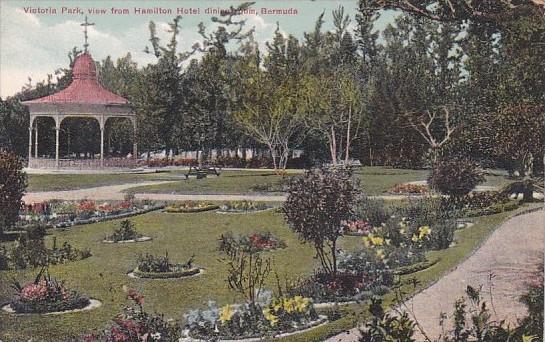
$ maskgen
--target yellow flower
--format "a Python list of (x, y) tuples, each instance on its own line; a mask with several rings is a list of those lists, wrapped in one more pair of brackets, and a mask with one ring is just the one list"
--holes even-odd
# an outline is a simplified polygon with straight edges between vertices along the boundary
[(372, 247), (377, 246), (381, 246), (384, 244), (384, 240), (382, 237), (378, 236), (374, 236), (371, 234), (363, 238), (363, 241), (365, 246), (367, 247), (371, 246)]
[(289, 298), (284, 298), (283, 301), (283, 308), (287, 313), (291, 313), (295, 311), (295, 303), (293, 299)]
[(419, 231), (419, 239), (422, 239), (427, 236), (431, 233), (431, 228), (428, 226), (424, 226), (420, 227), (418, 231)]
[(413, 242), (418, 242), (419, 240), (418, 236), (415, 234), (414, 233), (411, 239)]
[(263, 314), (265, 318), (272, 325), (270, 326), (275, 326), (278, 321), (278, 317), (273, 314), (270, 309), (271, 308), (267, 308), (263, 310)]
[(376, 254), (378, 258), (382, 260), (383, 259), (385, 258), (384, 250), (382, 249), (377, 249)]
[(302, 297), (303, 296), (296, 296), (293, 298), (295, 305), (295, 307), (296, 311), (301, 313), (306, 312), (307, 309), (310, 303), (310, 299)]
[(232, 305), (226, 305), (220, 309), (219, 318), (222, 324), (224, 324), (229, 321), (230, 321), (233, 316), (235, 312), (235, 307)]
[(376, 236), (378, 237), (371, 237), (371, 241), (374, 246), (382, 246), (384, 243), (384, 239), (382, 237)]
[(275, 300), (273, 304), (273, 309), (276, 313), (277, 312), (282, 308), (283, 304), (282, 300), (281, 299), (279, 300)]

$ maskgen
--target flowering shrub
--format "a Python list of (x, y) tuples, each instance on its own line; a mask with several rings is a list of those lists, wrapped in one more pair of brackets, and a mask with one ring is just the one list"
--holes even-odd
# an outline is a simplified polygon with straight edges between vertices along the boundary
[(388, 192), (394, 194), (425, 194), (429, 191), (428, 190), (427, 186), (423, 185), (414, 184), (408, 183), (404, 183), (402, 184), (398, 184), (391, 188)]
[(143, 341), (147, 342), (160, 341), (178, 341), (181, 335), (181, 329), (179, 323), (175, 321), (165, 319), (164, 315), (154, 315), (147, 313), (144, 309), (144, 296), (134, 290), (125, 288), (127, 294), (127, 298), (131, 300), (132, 305), (125, 307), (123, 312), (114, 318), (112, 326), (103, 331), (88, 334), (83, 337), (83, 342), (139, 342)]
[(279, 239), (269, 232), (260, 233), (260, 231), (249, 235), (239, 236), (235, 236), (231, 233), (221, 234), (219, 241), (219, 250), (224, 251), (228, 253), (234, 249), (248, 252), (251, 251), (256, 252), (272, 250), (286, 247), (285, 242)]
[(156, 256), (151, 254), (139, 255), (136, 269), (134, 270), (134, 274), (143, 278), (173, 278), (192, 275), (199, 273), (200, 269), (193, 266), (194, 256), (191, 257), (186, 263), (180, 264), (181, 263), (175, 264), (170, 262), (167, 251), (164, 256)]
[(240, 201), (233, 201), (224, 203), (220, 207), (221, 211), (228, 212), (244, 212), (262, 210), (270, 208), (265, 203), (246, 200), (242, 200)]
[(105, 240), (110, 241), (117, 242), (131, 240), (135, 240), (143, 236), (139, 233), (138, 233), (135, 228), (134, 224), (129, 220), (122, 220), (119, 224), (119, 226), (114, 229), (113, 233), (109, 236), (107, 236)]
[(199, 212), (218, 209), (220, 207), (213, 203), (205, 201), (185, 201), (181, 202), (178, 202), (168, 206), (165, 209), (166, 212), (173, 213), (186, 213)]
[(270, 298), (270, 295), (254, 305), (250, 304), (229, 304), (219, 308), (215, 302), (209, 302), (207, 309), (189, 311), (184, 317), (186, 324), (187, 334), (192, 337), (205, 340), (250, 338), (272, 336), (281, 333), (290, 332), (306, 328), (321, 322), (310, 299), (300, 296)]
[(16, 313), (42, 313), (71, 310), (76, 309), (81, 309), (89, 304), (89, 298), (78, 294), (77, 292), (68, 290), (65, 286), (63, 282), (59, 282), (51, 277), (46, 273), (43, 267), (33, 282), (23, 286), (15, 281), (12, 286), (16, 291), (16, 295), (9, 304)]

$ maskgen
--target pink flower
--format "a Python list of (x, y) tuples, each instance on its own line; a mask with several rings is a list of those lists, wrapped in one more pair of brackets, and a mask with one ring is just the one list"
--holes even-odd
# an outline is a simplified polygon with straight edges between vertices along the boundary
[(43, 281), (41, 281), (37, 284), (32, 283), (26, 285), (21, 289), (20, 294), (20, 298), (24, 300), (32, 301), (36, 301), (43, 300), (47, 297), (48, 291), (47, 284)]

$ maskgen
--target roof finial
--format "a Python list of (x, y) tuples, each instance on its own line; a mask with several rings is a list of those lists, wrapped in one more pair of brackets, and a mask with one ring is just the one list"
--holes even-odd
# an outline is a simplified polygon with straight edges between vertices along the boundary
[(86, 53), (88, 49), (87, 49), (89, 45), (87, 41), (88, 37), (87, 31), (87, 27), (89, 26), (96, 25), (93, 23), (89, 23), (88, 20), (87, 16), (85, 16), (85, 22), (80, 25), (83, 26), (84, 26), (84, 36), (85, 42), (83, 46), (84, 46), (84, 52)]

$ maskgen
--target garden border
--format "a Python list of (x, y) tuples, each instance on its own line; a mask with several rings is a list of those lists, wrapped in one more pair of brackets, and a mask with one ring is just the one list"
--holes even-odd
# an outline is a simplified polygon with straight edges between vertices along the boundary
[(185, 272), (140, 272), (140, 273), (151, 276), (140, 276), (134, 271), (138, 270), (136, 268), (127, 273), (127, 276), (133, 279), (154, 280), (176, 280), (195, 277), (205, 274), (205, 269), (201, 267), (193, 267), (193, 268)]
[[(317, 319), (311, 322), (301, 329), (289, 331), (270, 336), (271, 335), (256, 337), (243, 337), (232, 339), (223, 339), (219, 336), (217, 340), (219, 342), (254, 342), (261, 341), (269, 339), (274, 339), (286, 337), (295, 335), (309, 331), (314, 329), (318, 327), (326, 325), (329, 321), (328, 317), (324, 315), (319, 315)], [(190, 336), (188, 330), (184, 330), (183, 337), (178, 340), (181, 342), (206, 342), (206, 340), (197, 339)]]
[(27, 316), (50, 315), (57, 315), (73, 313), (88, 311), (101, 307), (103, 305), (102, 301), (93, 298), (89, 298), (89, 304), (82, 308), (69, 310), (40, 313), (18, 313), (14, 311), (11, 307), (11, 303), (3, 303), (1, 306), (1, 310), (6, 313), (13, 315), (20, 316)]

